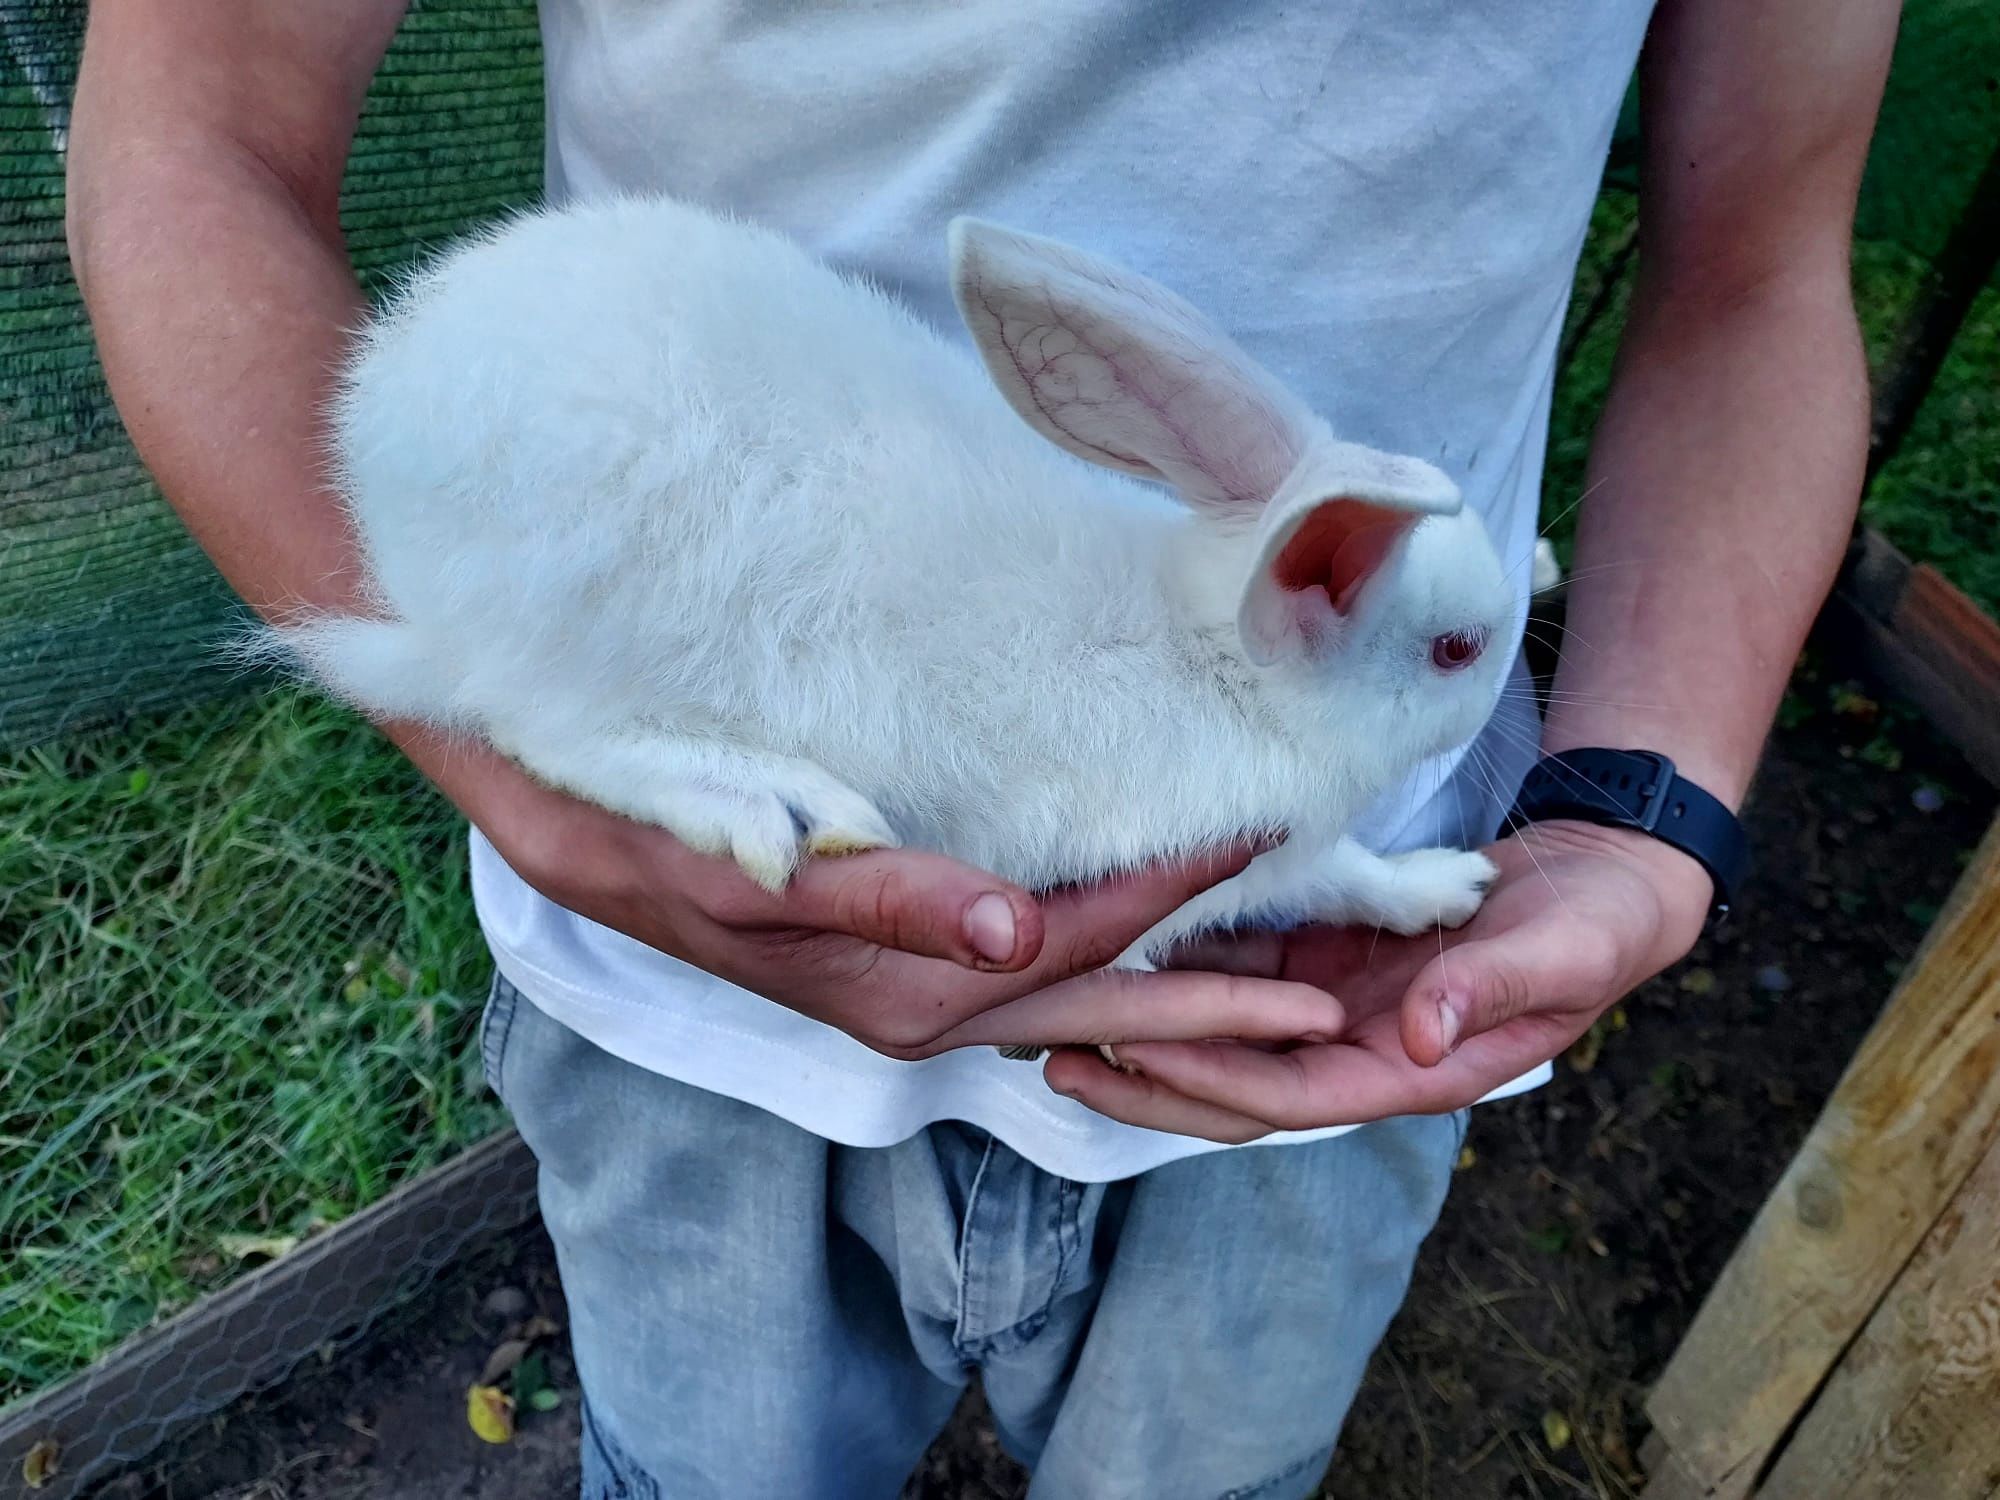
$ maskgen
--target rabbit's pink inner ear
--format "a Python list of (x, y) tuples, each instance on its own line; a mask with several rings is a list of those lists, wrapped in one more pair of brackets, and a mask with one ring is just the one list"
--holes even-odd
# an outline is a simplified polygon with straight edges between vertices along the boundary
[(1169, 484), (1192, 504), (1228, 513), (1267, 503), (1324, 425), (1186, 301), (1142, 276), (1057, 242), (961, 218), (951, 228), (954, 299), (992, 379), (1014, 410), (1041, 436), (1094, 464)]
[(1348, 614), (1364, 585), (1378, 572), (1420, 516), (1353, 499), (1333, 499), (1316, 506), (1271, 561), (1271, 577), (1280, 589), (1295, 593), (1316, 587), (1323, 588), (1335, 612)]

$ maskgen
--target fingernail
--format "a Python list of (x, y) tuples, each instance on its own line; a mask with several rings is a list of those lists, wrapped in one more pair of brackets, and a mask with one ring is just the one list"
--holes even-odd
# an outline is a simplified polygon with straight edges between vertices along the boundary
[(1438, 1000), (1438, 1022), (1443, 1053), (1448, 1056), (1455, 1050), (1462, 1023), (1458, 1012), (1447, 995)]
[(981, 895), (968, 908), (964, 921), (965, 936), (976, 953), (989, 962), (1002, 963), (1012, 958), (1016, 943), (1016, 923), (1011, 904), (1002, 894), (990, 892)]

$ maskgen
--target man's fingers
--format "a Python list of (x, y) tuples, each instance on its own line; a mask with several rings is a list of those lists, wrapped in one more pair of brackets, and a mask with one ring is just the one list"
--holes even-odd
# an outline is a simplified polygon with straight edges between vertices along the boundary
[[(1201, 891), (1241, 871), (1258, 850), (1247, 843), (1147, 867), (1085, 887), (1059, 892), (1038, 903), (1019, 887), (945, 856), (910, 850), (882, 850), (806, 861), (782, 896), (760, 900), (751, 890), (718, 902), (711, 914), (726, 926), (757, 928), (793, 927), (840, 933), (901, 952), (943, 959), (968, 969), (1015, 974), (1036, 964), (1033, 983), (1044, 984), (1108, 964), (1147, 929)], [(1027, 986), (1028, 975), (997, 994), (996, 1000)]]
[[(980, 1042), (1053, 1044), (1073, 1039), (1055, 1022), (1063, 1007), (1042, 999), (1035, 1014), (1049, 1019), (1046, 1036), (987, 1028), (974, 1037), (957, 1036), (960, 1023), (1080, 974), (1103, 969), (1151, 926), (1205, 888), (1242, 870), (1259, 848), (1246, 844), (1117, 876), (1084, 888), (1061, 891), (1038, 903), (1017, 887), (943, 856), (904, 849), (809, 860), (778, 897), (762, 892), (732, 871), (717, 871), (702, 906), (724, 939), (778, 938), (795, 967), (800, 940), (811, 940), (831, 984), (865, 984), (875, 1000), (865, 1009), (879, 1019), (893, 1012), (897, 1024), (880, 1026), (880, 1037), (914, 1055)], [(1106, 1032), (1106, 1041), (1130, 1035), (1186, 1035), (1120, 1026)], [(789, 1003), (790, 988), (755, 980), (751, 984)], [(864, 1040), (876, 1035), (857, 1022)], [(1211, 1005), (1210, 1014), (1236, 1014)]]
[(1298, 1129), (1350, 1123), (1369, 1116), (1365, 1108), (1332, 1094), (1320, 1085), (1319, 1076), (1325, 1053), (1337, 1051), (1367, 1060), (1360, 1048), (1309, 1046), (1278, 1055), (1223, 1042), (1139, 1043), (1118, 1049), (1120, 1061), (1167, 1091), (1211, 1107), (1249, 1115), (1276, 1129)]
[(1159, 973), (1107, 970), (1066, 980), (969, 1017), (940, 1039), (942, 1046), (1035, 1044), (1093, 1046), (1147, 1040), (1190, 1040), (1218, 1037), (1277, 1042), (1337, 1037), (1346, 1022), (1341, 1005), (1332, 995), (1303, 984), (1206, 973)]
[(1197, 971), (1275, 978), (1285, 971), (1287, 934), (1273, 931), (1257, 930), (1244, 933), (1214, 933), (1177, 944), (1165, 957), (1163, 966), (1174, 970)]
[(1395, 1006), (1427, 957), (1435, 959), (1439, 944), (1435, 933), (1420, 939), (1401, 937), (1366, 926), (1321, 926), (1276, 933), (1257, 931), (1207, 936), (1178, 946), (1167, 955), (1165, 967), (1278, 977), (1310, 984), (1340, 994), (1351, 1018)]
[(1425, 1068), (1410, 1061), (1393, 1032), (1354, 1043), (1304, 1046), (1276, 1055), (1233, 1043), (1141, 1043), (1118, 1048), (1119, 1059), (1168, 1091), (1214, 1107), (1248, 1115), (1281, 1129), (1298, 1130), (1365, 1122), (1398, 1115), (1440, 1113), (1469, 1105), (1539, 1064), (1573, 1040), (1559, 1018), (1527, 1015), (1512, 1024), (1470, 1039), (1442, 1064)]
[(1107, 1066), (1094, 1051), (1064, 1048), (1050, 1057), (1043, 1070), (1050, 1088), (1074, 1098), (1102, 1115), (1148, 1128), (1234, 1144), (1250, 1142), (1270, 1133), (1271, 1126), (1261, 1121), (1188, 1098), (1165, 1088), (1143, 1076), (1122, 1073)]
[(1391, 1114), (1432, 1113), (1458, 1105), (1451, 1086), (1463, 1080), (1412, 1066), (1405, 1060), (1387, 1061), (1364, 1047), (1351, 1045), (1308, 1046), (1278, 1055), (1229, 1044), (1141, 1044), (1119, 1049), (1120, 1060), (1168, 1090), (1213, 1107), (1249, 1114), (1275, 1128), (1291, 1130), (1357, 1123)]
[(1113, 961), (1149, 929), (1205, 890), (1241, 872), (1264, 846), (1246, 841), (1182, 858), (1163, 860), (1134, 871), (1111, 876), (1089, 885), (1051, 893), (1041, 902), (1046, 934), (1037, 975), (1045, 983), (1101, 968)]
[(910, 850), (881, 850), (843, 856), (808, 859), (783, 895), (773, 900), (767, 912), (743, 911), (741, 926), (802, 928), (841, 933), (888, 949), (945, 960), (968, 969), (1007, 972), (1032, 964), (1044, 947), (1044, 924), (1040, 908), (1026, 892), (987, 873), (939, 855)]

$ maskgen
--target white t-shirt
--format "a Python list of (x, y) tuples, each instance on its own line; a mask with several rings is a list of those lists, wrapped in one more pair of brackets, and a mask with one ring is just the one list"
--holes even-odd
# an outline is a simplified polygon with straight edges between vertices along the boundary
[[(1352, 440), (1431, 459), (1453, 475), (1527, 588), (1558, 336), (1610, 137), (1651, 9), (1650, 0), (1047, 0), (1032, 4), (867, 0), (804, 6), (768, 0), (543, 0), (551, 198), (654, 189), (729, 210), (787, 232), (834, 265), (875, 278), (955, 338), (942, 231), (961, 212), (1078, 243), (1156, 276), (1206, 312)], [(750, 1102), (839, 1143), (882, 1146), (946, 1117), (986, 1127), (1044, 1169), (1079, 1180), (1114, 1180), (1215, 1145), (1115, 1123), (1047, 1090), (1038, 1068), (977, 1048), (907, 1064), (570, 913), (532, 892), (475, 834), (472, 889), (500, 970), (534, 1003), (607, 1050), (654, 1071)], [(1494, 788), (1453, 763), (1425, 767), (1358, 832), (1381, 849), (1483, 841), (1502, 812)], [(1484, 748), (1509, 788), (1525, 770), (1533, 735), (1519, 723), (1494, 727)], [(1514, 1093), (1547, 1077), (1543, 1068), (1500, 1091)]]

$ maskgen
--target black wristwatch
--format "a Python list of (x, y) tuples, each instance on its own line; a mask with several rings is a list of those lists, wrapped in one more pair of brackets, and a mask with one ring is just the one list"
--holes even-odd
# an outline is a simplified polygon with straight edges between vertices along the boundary
[(1717, 798), (1678, 774), (1671, 758), (1652, 751), (1582, 748), (1544, 757), (1528, 774), (1514, 806), (1502, 823), (1502, 836), (1541, 820), (1569, 819), (1644, 832), (1693, 857), (1708, 873), (1715, 889), (1710, 921), (1723, 919), (1750, 866), (1748, 842), (1740, 822)]

